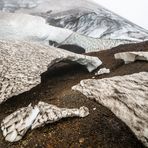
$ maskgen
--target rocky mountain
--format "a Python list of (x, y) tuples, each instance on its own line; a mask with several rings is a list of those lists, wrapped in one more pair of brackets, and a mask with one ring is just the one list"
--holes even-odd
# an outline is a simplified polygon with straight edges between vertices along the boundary
[(49, 0), (18, 0), (20, 1), (14, 0), (0, 0), (0, 8), (2, 11), (17, 12), (27, 13), (35, 15), (39, 15), (46, 18), (49, 24), (55, 26), (65, 28), (67, 28), (84, 35), (96, 38), (102, 38), (109, 39), (107, 38), (116, 39), (122, 39), (138, 41), (147, 40), (148, 38), (148, 31), (119, 16), (116, 14), (106, 9), (99, 5), (97, 5), (89, 1), (84, 0), (78, 1), (80, 0), (70, 0), (72, 1), (64, 0), (53, 0), (55, 1)]

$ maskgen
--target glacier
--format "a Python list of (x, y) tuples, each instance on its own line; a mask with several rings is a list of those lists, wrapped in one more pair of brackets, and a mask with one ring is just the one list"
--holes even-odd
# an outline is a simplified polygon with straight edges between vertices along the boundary
[(95, 38), (108, 39), (120, 39), (136, 41), (143, 41), (148, 39), (148, 32), (147, 30), (142, 28), (112, 12), (99, 5), (95, 4), (90, 1), (84, 0), (78, 1), (80, 0), (53, 0), (55, 1), (49, 0), (0, 0), (0, 10), (4, 12), (9, 12), (24, 13), (41, 16), (44, 17), (49, 24), (57, 27), (66, 28), (78, 33), (91, 37)]

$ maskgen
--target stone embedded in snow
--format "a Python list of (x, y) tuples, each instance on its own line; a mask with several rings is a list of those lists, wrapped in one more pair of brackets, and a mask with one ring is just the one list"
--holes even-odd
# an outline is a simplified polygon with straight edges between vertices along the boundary
[(145, 146), (148, 146), (148, 72), (140, 72), (142, 73), (138, 73), (130, 75), (120, 76), (116, 76), (111, 78), (97, 79), (99, 80), (90, 79), (81, 81), (78, 85), (72, 87), (73, 90), (77, 90), (79, 91), (89, 98), (94, 99), (99, 103), (108, 108), (119, 118), (124, 122), (125, 122), (128, 127), (134, 132), (138, 139), (142, 141)]
[(103, 75), (101, 74), (106, 74), (110, 73), (110, 69), (105, 68), (101, 68), (98, 72), (95, 73), (96, 76)]
[(4, 136), (6, 141), (13, 142), (19, 141), (26, 133), (31, 126), (37, 116), (39, 112), (39, 108), (35, 107), (34, 109), (30, 104), (28, 107), (21, 108), (16, 111), (8, 116), (2, 121), (1, 125), (1, 129), (3, 133), (3, 137)]
[(28, 107), (21, 108), (16, 111), (8, 116), (2, 121), (1, 125), (1, 129), (5, 138), (5, 140), (11, 142), (15, 142), (21, 140), (26, 133), (30, 128), (32, 129), (37, 128), (49, 123), (53, 123), (63, 118), (70, 117), (86, 117), (89, 113), (89, 111), (87, 107), (84, 107), (84, 106), (79, 109), (74, 108), (72, 109), (62, 108), (58, 108), (57, 106), (42, 102), (40, 102), (34, 107), (33, 108), (30, 104)]
[(148, 62), (148, 52), (144, 52), (140, 51), (141, 52), (125, 52), (117, 53), (113, 56), (115, 56), (115, 59), (120, 59), (124, 60), (125, 64), (127, 64), (133, 62), (137, 60), (146, 61)]
[(39, 102), (38, 105), (37, 105), (40, 111), (38, 115), (33, 123), (31, 127), (31, 129), (33, 129), (44, 126), (44, 125), (49, 123), (53, 123), (60, 120), (60, 119), (70, 117), (86, 117), (89, 113), (89, 112), (88, 108), (83, 106), (84, 107), (80, 107), (80, 109), (72, 109), (62, 108), (58, 108), (57, 106), (42, 102)]
[(5, 101), (9, 98), (29, 90), (37, 85), (41, 82), (41, 74), (45, 72), (49, 68), (55, 64), (56, 64), (62, 61), (71, 61), (76, 62), (87, 67), (88, 71), (90, 72), (92, 71), (102, 64), (102, 62), (96, 57), (94, 57), (83, 55), (72, 53), (64, 50), (51, 47), (43, 46), (40, 45), (27, 42), (17, 41), (4, 41), (0, 40), (0, 104)]

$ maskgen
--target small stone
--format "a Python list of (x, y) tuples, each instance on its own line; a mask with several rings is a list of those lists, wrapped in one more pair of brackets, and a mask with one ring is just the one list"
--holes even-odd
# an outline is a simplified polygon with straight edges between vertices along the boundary
[(79, 141), (79, 143), (82, 143), (86, 140), (84, 138), (80, 138)]
[(93, 108), (94, 112), (96, 109), (97, 108)]
[(106, 74), (110, 73), (110, 69), (105, 68), (101, 68), (98, 72), (95, 73), (96, 76), (103, 75), (101, 74)]

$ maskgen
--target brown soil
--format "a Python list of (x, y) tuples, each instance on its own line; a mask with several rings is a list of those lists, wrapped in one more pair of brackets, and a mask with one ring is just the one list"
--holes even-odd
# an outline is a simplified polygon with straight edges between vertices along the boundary
[[(94, 76), (94, 72), (90, 74), (86, 71), (84, 67), (74, 64), (70, 65), (61, 63), (56, 66), (52, 69), (42, 75), (42, 83), (30, 91), (17, 96), (12, 98), (6, 102), (0, 105), (0, 123), (2, 119), (20, 107), (24, 107), (31, 103), (36, 105), (40, 101), (44, 101), (48, 103), (54, 104), (61, 107), (74, 107), (87, 106), (90, 110), (90, 115), (85, 118), (72, 118), (60, 120), (59, 122), (53, 124), (49, 124), (42, 128), (27, 132), (23, 139), (18, 142), (14, 143), (10, 143), (5, 141), (2, 135), (2, 133), (0, 130), (0, 148), (70, 148), (68, 147), (75, 148), (83, 147), (86, 148), (126, 148), (140, 148), (144, 147), (136, 138), (129, 128), (122, 122), (110, 111), (106, 108), (95, 102), (86, 98), (86, 97), (81, 94), (77, 92), (71, 91), (71, 87), (76, 84), (82, 79), (91, 78)], [(121, 75), (130, 74), (143, 71), (148, 71), (148, 63), (140, 61), (126, 65), (123, 64), (123, 61), (114, 59), (113, 55), (118, 52), (127, 51), (136, 51), (140, 50), (144, 51), (148, 51), (148, 42), (130, 45), (122, 45), (112, 49), (95, 53), (91, 53), (90, 55), (98, 56), (104, 64), (100, 67), (104, 67), (110, 68), (111, 72), (110, 74), (106, 74), (102, 76), (98, 76), (97, 78), (110, 77), (117, 75)], [(93, 110), (94, 107), (97, 110)]]

